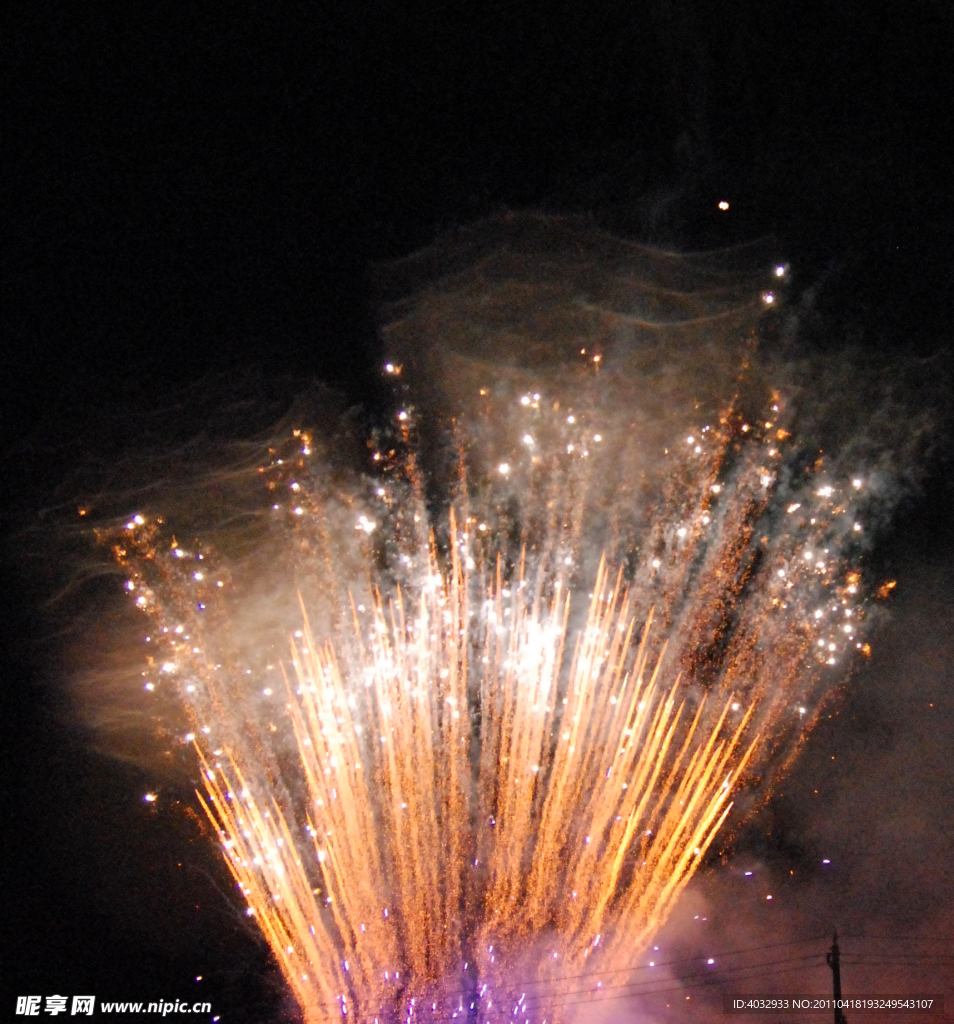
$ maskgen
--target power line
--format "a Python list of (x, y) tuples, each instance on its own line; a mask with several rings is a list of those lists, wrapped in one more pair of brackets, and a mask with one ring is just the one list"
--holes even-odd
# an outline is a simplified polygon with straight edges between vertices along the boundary
[[(538, 1013), (560, 1007), (612, 1001), (632, 997), (642, 997), (683, 991), (687, 989), (712, 988), (720, 987), (718, 978), (711, 976), (711, 980), (686, 983), (680, 983), (663, 988), (641, 990), (641, 991), (615, 993), (602, 995), (610, 990), (603, 989), (588, 998), (541, 1003), (536, 1003), (526, 1006), (528, 1010), (532, 1009)], [(799, 963), (771, 972), (776, 975), (802, 969), (806, 965)], [(750, 969), (756, 972), (761, 965), (754, 965)], [(426, 1021), (436, 1020), (436, 1018), (428, 1017)], [(755, 973), (752, 977), (758, 977)], [(785, 963), (790, 961), (779, 961)]]
[(640, 970), (647, 970), (663, 967), (679, 966), (701, 960), (723, 958), (783, 947), (825, 941), (823, 936), (816, 937), (769, 944), (738, 950), (705, 954), (680, 960), (655, 963), (651, 966), (645, 963), (633, 964), (612, 970), (588, 972), (569, 976), (559, 976), (548, 979), (535, 979), (521, 980), (511, 983), (511, 987), (519, 987), (531, 984), (548, 984), (582, 978), (598, 977)]
[[(736, 950), (706, 954), (680, 960), (656, 962), (651, 966), (645, 963), (633, 964), (612, 970), (588, 972), (574, 975), (565, 975), (544, 979), (523, 979), (509, 983), (509, 989), (539, 984), (553, 984), (569, 980), (577, 980), (583, 978), (597, 978), (617, 974), (642, 970), (650, 970), (662, 967), (673, 967), (708, 959), (725, 959), (729, 957), (795, 945), (826, 941), (827, 936), (818, 936), (807, 938), (763, 945)], [(856, 935), (848, 935), (841, 938), (872, 940), (880, 940), (884, 937)], [(844, 956), (876, 956), (889, 954), (850, 952)], [(925, 954), (925, 957), (942, 956), (944, 954)], [(923, 940), (943, 942), (948, 940)], [(954, 938), (949, 942), (954, 946)]]
[[(732, 976), (737, 976), (745, 972), (757, 972), (765, 968), (783, 964), (802, 965), (804, 961), (815, 960), (818, 954), (810, 954), (805, 956), (742, 966), (718, 971), (707, 971), (694, 974), (686, 975), (684, 979), (680, 979), (680, 987), (688, 987), (681, 983), (685, 980), (704, 977), (713, 979), (712, 984), (716, 984), (719, 980)], [(637, 988), (657, 984), (653, 981), (638, 981), (609, 986), (600, 986), (599, 991), (604, 992), (613, 991), (620, 989)], [(593, 988), (583, 988), (555, 993), (560, 996), (593, 992)], [(710, 984), (707, 982), (696, 982), (697, 985)], [(529, 997), (532, 999), (541, 997)], [(637, 992), (632, 994), (641, 994)]]
[(949, 956), (945, 957), (940, 955), (934, 956), (889, 956), (865, 955), (861, 953), (849, 953), (841, 958), (842, 964), (852, 964), (856, 967), (862, 966), (866, 964), (875, 967), (879, 964), (889, 965), (894, 963), (899, 966), (908, 965), (912, 967), (922, 964), (928, 967), (954, 967), (954, 957)]

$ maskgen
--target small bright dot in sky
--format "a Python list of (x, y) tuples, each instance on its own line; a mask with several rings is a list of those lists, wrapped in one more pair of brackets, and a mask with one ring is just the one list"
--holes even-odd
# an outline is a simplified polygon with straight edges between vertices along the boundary
[(510, 468), (508, 463), (501, 463), (498, 467), (498, 471), (503, 475), (508, 474)]
[(780, 265), (775, 267), (775, 276), (779, 278), (784, 277), (785, 273), (785, 267), (782, 265)]
[(823, 859), (822, 863), (826, 865), (831, 863), (830, 860), (831, 859)]
[(156, 795), (151, 793), (146, 793), (143, 798), (145, 802), (155, 802), (156, 798)]
[(727, 211), (730, 204), (725, 200), (721, 200), (718, 204), (718, 208), (723, 211)]
[(765, 304), (769, 305), (775, 302), (775, 298), (774, 293), (770, 292), (765, 292), (762, 297)]
[(713, 958), (709, 958), (707, 962), (710, 965), (714, 964), (714, 960)]

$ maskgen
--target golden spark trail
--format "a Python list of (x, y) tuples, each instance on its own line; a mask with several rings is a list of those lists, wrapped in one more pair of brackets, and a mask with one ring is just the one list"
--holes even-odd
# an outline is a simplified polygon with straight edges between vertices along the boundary
[[(446, 980), (460, 975), (462, 959), (476, 961), (485, 990), (475, 1019), (495, 1020), (512, 1012), (504, 997), (494, 1008), (492, 996), (507, 950), (545, 934), (561, 971), (582, 964), (602, 940), (600, 964), (630, 957), (657, 928), (696, 869), (731, 807), (730, 795), (756, 744), (755, 737), (742, 741), (750, 716), (725, 729), (728, 703), (711, 726), (702, 727), (702, 704), (690, 720), (676, 679), (667, 689), (648, 662), (649, 618), (636, 645), (630, 596), (601, 563), (584, 627), (575, 639), (566, 685), (560, 686), (571, 596), (558, 584), (549, 600), (518, 597), (531, 586), (522, 573), (504, 588), (499, 565), (487, 581), (474, 579), (454, 547), (443, 574), (431, 549), (422, 592), (411, 599), (399, 591), (388, 603), (376, 594), (369, 624), (353, 612), (357, 658), (341, 661), (332, 643), (318, 644), (305, 618), (300, 645), (292, 644), (289, 704), (307, 797), (304, 818), (312, 849), (294, 838), (299, 830), (274, 801), (250, 791), (247, 780), (257, 770), (234, 752), (213, 766), (202, 754), (205, 810), (223, 838), (227, 862), (309, 1022), (346, 1014), (360, 1020), (408, 1018), (421, 1003), (443, 1014), (454, 1001)], [(475, 634), (470, 605), (475, 588), (488, 611)]]

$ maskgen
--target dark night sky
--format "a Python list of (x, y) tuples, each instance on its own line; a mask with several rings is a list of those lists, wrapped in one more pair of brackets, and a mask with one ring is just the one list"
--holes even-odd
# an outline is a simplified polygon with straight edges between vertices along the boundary
[[(370, 2), (64, 5), (37, 0), (20, 8), (5, 34), (2, 445), (4, 569), (3, 674), (3, 975), (17, 993), (94, 991), (105, 997), (192, 996), (199, 973), (224, 1021), (276, 1021), (285, 1009), (261, 947), (241, 931), (227, 898), (228, 879), (182, 809), (150, 814), (142, 808), (143, 770), (111, 759), (74, 723), (66, 691), (54, 681), (56, 617), (43, 611), (44, 583), (26, 584), (18, 540), (78, 464), (109, 458), (118, 422), (188, 380), (251, 369), (265, 380), (285, 372), (332, 383), (372, 418), (380, 412), (377, 341), (366, 268), (429, 242), (441, 228), (507, 208), (589, 211), (645, 240), (694, 249), (772, 234), (792, 264), (796, 291), (824, 282), (819, 301), (828, 336), (851, 334), (873, 348), (933, 352), (949, 346), (954, 313), (954, 184), (948, 152), (954, 124), (954, 19), (947, 4), (921, 0), (902, 5), (848, 0), (768, 5), (747, 0), (609, 0), (596, 4)], [(905, 510), (885, 563), (931, 597), (899, 608), (898, 664), (873, 667), (872, 704), (852, 703), (818, 738), (775, 813), (779, 828), (804, 835), (813, 813), (800, 795), (835, 745), (860, 765), (873, 742), (883, 758), (862, 789), (830, 783), (846, 807), (867, 801), (872, 782), (933, 753), (929, 775), (948, 773), (953, 710), (944, 659), (926, 671), (947, 717), (943, 726), (898, 714), (888, 698), (914, 663), (930, 665), (950, 626), (954, 546), (941, 469), (922, 500)], [(950, 825), (924, 882), (908, 880), (916, 904), (929, 880), (952, 900)], [(761, 854), (780, 871), (810, 854), (780, 840)], [(918, 786), (910, 798), (950, 808), (950, 791)], [(925, 624), (938, 643), (921, 650), (910, 638)], [(728, 217), (714, 209), (723, 194), (733, 201)], [(196, 423), (171, 425), (187, 437)]]

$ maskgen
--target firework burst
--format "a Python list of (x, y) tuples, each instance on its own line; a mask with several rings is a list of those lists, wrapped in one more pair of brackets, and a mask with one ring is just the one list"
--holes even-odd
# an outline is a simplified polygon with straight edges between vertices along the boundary
[[(756, 278), (730, 282), (711, 262), (697, 261), (689, 290), (686, 263), (622, 243), (572, 236), (573, 262), (538, 271), (530, 306), (519, 278), (529, 264), (517, 247), (477, 261), (487, 286), (451, 266), (445, 281), (396, 306), (385, 337), (395, 354), (385, 367), (399, 401), (392, 427), (371, 438), (364, 478), (335, 469), (329, 442), (296, 428), (234, 485), (261, 497), (218, 546), (176, 540), (176, 516), (137, 514), (113, 543), (133, 600), (152, 620), (147, 690), (172, 693), (188, 707), (202, 770), (204, 808), (221, 839), (227, 864), (309, 1023), (340, 1016), (370, 1021), (559, 1019), (562, 982), (591, 971), (624, 970), (661, 925), (735, 808), (764, 799), (851, 656), (864, 652), (869, 606), (859, 569), (867, 509), (886, 504), (884, 471), (869, 472), (857, 445), (830, 459), (798, 438), (790, 377), (758, 364), (752, 331), (767, 302)], [(517, 357), (492, 362), (487, 353), (503, 351), (502, 330)]]
[[(256, 665), (220, 605), (236, 588), (213, 549), (185, 550), (156, 523), (139, 516), (127, 523), (117, 554), (129, 571), (129, 591), (154, 620), (170, 654), (156, 669), (160, 681), (177, 685), (195, 717), (207, 814), (221, 836), (227, 863), (309, 1021), (336, 1015), (381, 1021), (466, 1014), (487, 1022), (512, 1016), (519, 998), (510, 981), (516, 964), (536, 983), (552, 982), (585, 968), (618, 969), (651, 939), (719, 833), (748, 767), (767, 764), (773, 745), (758, 738), (767, 725), (777, 745), (792, 694), (784, 685), (818, 671), (801, 617), (783, 616), (783, 628), (764, 619), (779, 603), (769, 592), (743, 607), (791, 642), (768, 652), (739, 627), (717, 655), (697, 638), (714, 599), (704, 587), (682, 608), (692, 574), (725, 576), (718, 593), (723, 603), (753, 557), (738, 528), (765, 505), (750, 492), (764, 440), (754, 443), (749, 466), (736, 475), (720, 533), (709, 535), (702, 520), (714, 520), (713, 480), (730, 432), (699, 465), (695, 488), (703, 495), (692, 545), (675, 529), (664, 574), (656, 545), (627, 573), (600, 560), (583, 606), (571, 593), (579, 518), (572, 502), (554, 519), (540, 542), (509, 560), (488, 512), (475, 514), (464, 486), (450, 509), (440, 545), (425, 527), (427, 511), (413, 464), (370, 505), (350, 505), (354, 538), (327, 567), (333, 510), (302, 479), (315, 443), (306, 432), (293, 440), (297, 452), (275, 452), (264, 476), (292, 497), (275, 511), (293, 523), (297, 547), (323, 580), (318, 589), (340, 609), (322, 640), (310, 626), (304, 602), (287, 656)], [(671, 652), (636, 581), (647, 574), (666, 583), (649, 590), (660, 601), (681, 651)], [(366, 565), (363, 589), (335, 592), (331, 577), (348, 561)], [(550, 465), (565, 496), (580, 493), (572, 463)], [(390, 551), (401, 571), (383, 595), (379, 552)], [(708, 688), (683, 677), (679, 665), (705, 666), (718, 677)], [(243, 720), (252, 685), (271, 673), (256, 714)], [(801, 582), (802, 600), (819, 581), (815, 564)], [(773, 656), (785, 674), (767, 680), (765, 662)], [(559, 1008), (543, 1005), (535, 1018), (559, 1020)]]

